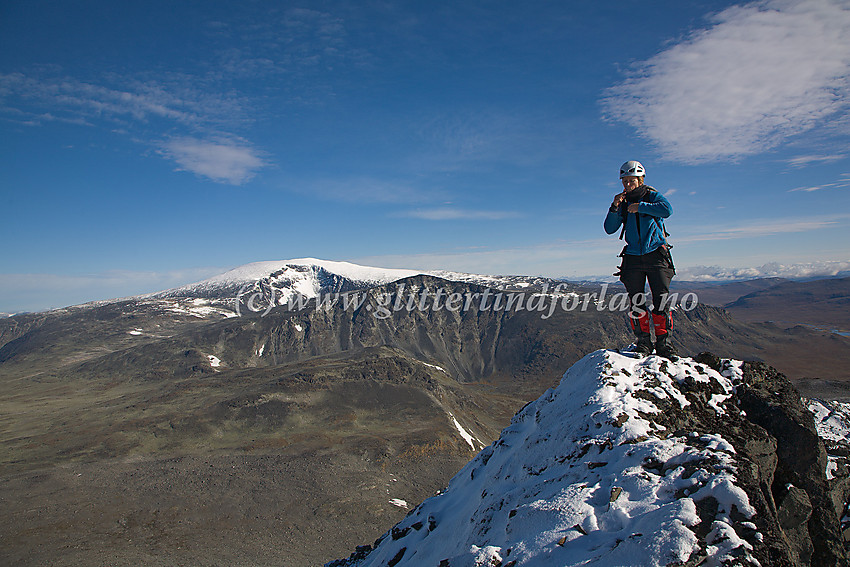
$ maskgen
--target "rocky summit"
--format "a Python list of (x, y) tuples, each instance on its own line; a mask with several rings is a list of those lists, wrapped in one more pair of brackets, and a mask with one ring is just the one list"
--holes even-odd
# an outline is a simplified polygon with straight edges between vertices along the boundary
[[(673, 362), (656, 356), (637, 358), (609, 350), (596, 350), (572, 366), (557, 385), (519, 411), (498, 439), (465, 466), (443, 492), (423, 502), (372, 545), (359, 546), (349, 558), (328, 563), (326, 567), (409, 566), (462, 567), (476, 566), (673, 565), (834, 566), (848, 564), (839, 524), (846, 511), (847, 470), (836, 444), (847, 438), (835, 406), (811, 400), (817, 420), (786, 377), (764, 364), (724, 360), (707, 353)], [(816, 427), (816, 421), (833, 441), (829, 456)]]

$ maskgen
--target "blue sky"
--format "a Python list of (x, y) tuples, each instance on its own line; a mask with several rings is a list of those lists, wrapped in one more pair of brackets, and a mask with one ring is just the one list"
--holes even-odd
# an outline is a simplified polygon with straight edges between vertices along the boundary
[(0, 6), (0, 173), (4, 219), (0, 227), (0, 311), (35, 310), (162, 289), (198, 280), (248, 262), (309, 256), (386, 267), (577, 277), (611, 275), (622, 243), (602, 231), (602, 218), (619, 186), (617, 169), (624, 160), (638, 159), (648, 168), (647, 182), (669, 197), (675, 212), (667, 223), (681, 279), (830, 273), (850, 268), (850, 11), (849, 1), (811, 0), (754, 2), (307, 2), (139, 2), (3, 0)]

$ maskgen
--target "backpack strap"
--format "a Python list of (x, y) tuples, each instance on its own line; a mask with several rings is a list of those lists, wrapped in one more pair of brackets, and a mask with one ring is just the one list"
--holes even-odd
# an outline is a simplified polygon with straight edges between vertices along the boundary
[[(625, 202), (621, 204), (620, 212), (622, 219), (622, 226), (619, 237), (620, 241), (625, 239), (626, 224), (628, 213), (627, 211), (629, 203)], [(665, 240), (671, 235), (667, 231), (663, 219), (655, 217), (653, 218), (661, 230)], [(640, 202), (650, 202), (649, 197), (651, 193), (658, 193), (653, 187), (648, 187)], [(640, 217), (636, 215), (636, 220), (638, 232), (640, 236)], [(667, 244), (667, 248), (672, 248), (672, 245)]]
[[(620, 240), (624, 240), (624, 238), (626, 227), (626, 221), (628, 213), (627, 211), (629, 204), (626, 200), (621, 206), (620, 212), (622, 219), (622, 228), (619, 237)], [(657, 193), (657, 190), (647, 185), (647, 189), (642, 197), (640, 202), (650, 202), (649, 197), (651, 193)], [(667, 234), (662, 221), (658, 219), (663, 232), (666, 238), (670, 234)], [(638, 234), (640, 234), (640, 223), (639, 216), (636, 216), (637, 227), (638, 229)]]

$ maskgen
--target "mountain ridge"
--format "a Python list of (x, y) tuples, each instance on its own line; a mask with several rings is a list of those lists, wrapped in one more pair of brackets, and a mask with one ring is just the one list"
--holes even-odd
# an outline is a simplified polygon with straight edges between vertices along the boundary
[[(846, 493), (835, 507), (826, 481), (827, 455), (810, 414), (786, 378), (767, 368), (707, 355), (673, 362), (652, 356), (638, 360), (602, 349), (586, 356), (567, 371), (559, 384), (519, 411), (498, 439), (466, 465), (440, 494), (425, 501), (371, 546), (360, 546), (349, 558), (328, 563), (326, 567), (520, 565), (633, 565), (656, 566), (709, 564), (794, 565), (844, 565), (849, 560), (840, 535), (839, 519), (846, 509)], [(770, 398), (782, 397), (782, 407)]]
[[(298, 258), (287, 260), (254, 262), (236, 267), (204, 280), (158, 291), (109, 299), (94, 300), (84, 303), (34, 312), (0, 313), (0, 319), (14, 316), (96, 306), (107, 303), (154, 298), (169, 299), (189, 297), (218, 300), (234, 298), (241, 293), (261, 289), (282, 291), (283, 300), (292, 295), (286, 287), (274, 286), (277, 277), (285, 283), (287, 270), (297, 266), (302, 274), (324, 272), (320, 278), (301, 277), (289, 282), (296, 293), (312, 298), (321, 293), (340, 291), (340, 286), (323, 286), (315, 280), (320, 279), (344, 281), (343, 287), (348, 291), (363, 289), (417, 275), (430, 275), (452, 281), (471, 283), (502, 289), (522, 289), (547, 285), (551, 288), (562, 285), (574, 290), (597, 288), (603, 284), (617, 283), (611, 278), (584, 280), (572, 280), (568, 278), (524, 275), (489, 275), (443, 270), (426, 270), (364, 266), (350, 262), (309, 258)], [(714, 281), (694, 280), (673, 280), (673, 291), (696, 291), (708, 300), (702, 302), (720, 306), (725, 305), (755, 290), (761, 290), (783, 282), (802, 283), (847, 277), (844, 273), (838, 275), (792, 279), (767, 277), (729, 281), (724, 279)], [(249, 284), (259, 284), (253, 289)]]
[[(504, 280), (505, 291), (474, 283), (418, 275), (351, 292), (360, 299), (347, 308), (331, 289), (294, 307), (265, 303), (259, 288), (254, 311), (245, 301), (240, 317), (233, 297), (145, 297), (0, 320), (0, 400), (3, 489), (9, 512), (0, 522), (18, 564), (90, 565), (92, 561), (163, 566), (180, 563), (279, 565), (286, 562), (315, 565), (348, 554), (357, 542), (372, 541), (403, 517), (409, 507), (444, 487), (480, 446), (490, 444), (522, 405), (535, 399), (587, 352), (632, 342), (624, 314), (609, 310), (612, 291), (600, 302), (600, 289), (551, 288), (551, 281)], [(836, 368), (847, 353), (846, 339), (804, 329), (788, 331), (770, 325), (741, 323), (721, 308), (699, 304), (675, 316), (675, 341), (684, 355), (710, 350), (735, 358), (773, 359), (778, 352), (793, 359), (801, 349), (813, 356), (794, 377), (812, 377), (810, 391), (822, 391), (826, 376), (833, 377), (835, 399), (850, 393), (842, 374), (824, 371), (818, 351), (828, 347)], [(488, 308), (446, 307), (446, 296), (481, 298), (488, 292)], [(505, 305), (510, 294), (524, 300), (522, 310)], [(549, 315), (545, 302), (555, 301), (561, 305)], [(428, 299), (424, 310), (408, 300)], [(430, 302), (442, 293), (439, 310)], [(501, 309), (492, 307), (499, 292)]]

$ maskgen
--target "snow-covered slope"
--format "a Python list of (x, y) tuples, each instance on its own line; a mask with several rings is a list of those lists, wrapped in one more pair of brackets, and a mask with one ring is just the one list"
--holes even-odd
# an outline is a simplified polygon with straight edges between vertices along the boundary
[(548, 282), (553, 289), (555, 282), (546, 278), (530, 276), (494, 276), (445, 271), (425, 271), (406, 269), (394, 269), (363, 266), (347, 262), (331, 261), (309, 258), (261, 262), (244, 265), (209, 279), (145, 296), (154, 299), (179, 298), (233, 299), (237, 294), (262, 293), (277, 304), (284, 304), (292, 297), (298, 295), (311, 299), (322, 294), (353, 291), (382, 285), (417, 275), (429, 275), (452, 281), (469, 283), (496, 288), (524, 289), (531, 287), (541, 287)]
[(384, 284), (421, 273), (417, 271), (369, 267), (343, 262), (328, 261), (312, 258), (302, 258), (289, 260), (260, 262), (248, 264), (203, 281), (160, 292), (157, 296), (175, 296), (219, 294), (223, 291), (229, 293), (246, 285), (263, 282), (280, 291), (290, 290), (313, 298), (331, 284), (333, 280), (339, 281), (346, 280), (353, 285), (364, 287)]
[[(756, 511), (738, 482), (735, 448), (716, 431), (671, 432), (660, 425), (662, 411), (690, 411), (686, 390), (703, 387), (707, 409), (721, 417), (740, 410), (727, 402), (741, 376), (740, 363), (725, 361), (722, 373), (687, 358), (674, 363), (655, 356), (637, 359), (602, 349), (586, 356), (567, 371), (559, 385), (519, 412), (497, 442), (487, 448), (458, 473), (444, 492), (424, 502), (369, 550), (365, 548), (335, 565), (378, 566), (464, 566), (671, 565), (705, 556), (705, 565), (718, 565), (734, 556), (738, 564), (759, 564), (749, 551), (763, 538), (750, 520)], [(718, 503), (715, 510), (700, 504), (710, 496)]]

